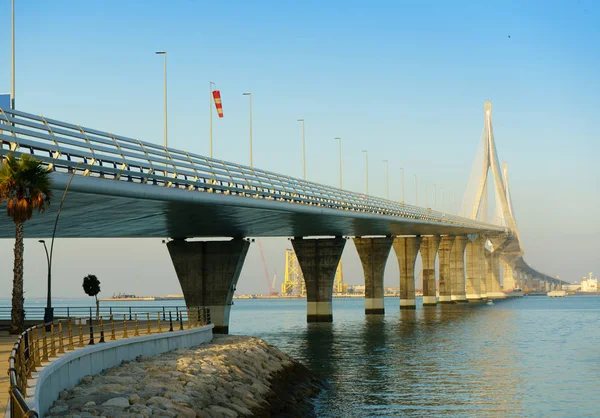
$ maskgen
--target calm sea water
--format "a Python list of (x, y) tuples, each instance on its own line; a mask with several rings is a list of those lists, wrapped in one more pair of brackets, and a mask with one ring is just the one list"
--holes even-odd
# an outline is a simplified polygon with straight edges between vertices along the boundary
[[(564, 298), (528, 297), (497, 302), (494, 306), (468, 304), (418, 308), (414, 311), (399, 311), (397, 298), (385, 298), (386, 316), (364, 316), (364, 299), (333, 299), (334, 323), (306, 324), (306, 300), (236, 300), (231, 313), (230, 333), (261, 337), (298, 359), (330, 383), (331, 388), (317, 399), (317, 414), (326, 417), (430, 416), (556, 417), (600, 416), (600, 297), (573, 297)], [(184, 301), (126, 302), (126, 306), (180, 306)], [(55, 300), (54, 306), (93, 306), (91, 299), (70, 300)], [(44, 307), (45, 301), (28, 300), (25, 305)], [(0, 300), (0, 307), (10, 307), (9, 300)], [(124, 306), (123, 302), (112, 302), (112, 306)]]
[(331, 388), (318, 399), (317, 410), (319, 416), (344, 417), (395, 416), (484, 416), (547, 417), (600, 416), (600, 297), (571, 297), (555, 299), (544, 297), (527, 297), (497, 302), (494, 306), (467, 304), (419, 308), (415, 311), (399, 311), (397, 298), (385, 298), (386, 316), (365, 316), (363, 299), (333, 299), (334, 323), (306, 324), (305, 300), (236, 300), (231, 315), (230, 333), (258, 336), (269, 341), (296, 358), (330, 382)]

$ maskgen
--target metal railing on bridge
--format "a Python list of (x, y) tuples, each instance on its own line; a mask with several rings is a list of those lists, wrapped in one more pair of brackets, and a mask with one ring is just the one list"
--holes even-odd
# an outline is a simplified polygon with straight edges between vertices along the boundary
[(11, 152), (18, 156), (24, 153), (30, 154), (41, 160), (51, 169), (58, 172), (75, 172), (79, 175), (211, 193), (307, 205), (333, 209), (382, 215), (489, 230), (504, 231), (502, 227), (433, 210), (328, 186), (238, 164), (215, 159), (126, 137), (15, 110), (0, 108), (0, 156)]
[(83, 318), (70, 318), (32, 326), (18, 336), (10, 355), (8, 372), (10, 386), (9, 391), (10, 417), (38, 417), (37, 412), (30, 409), (26, 399), (29, 395), (28, 390), (28, 381), (38, 369), (60, 355), (90, 345), (100, 344), (114, 340), (200, 327), (211, 323), (210, 309), (202, 307), (167, 312), (164, 317), (160, 311), (141, 313), (134, 313), (130, 319), (127, 314), (90, 316), (84, 320)]

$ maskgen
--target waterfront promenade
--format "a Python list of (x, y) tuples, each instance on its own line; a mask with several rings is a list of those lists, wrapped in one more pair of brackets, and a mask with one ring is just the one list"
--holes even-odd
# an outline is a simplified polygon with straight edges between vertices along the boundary
[[(8, 334), (8, 331), (0, 331), (0, 357), (3, 361), (7, 361), (16, 339), (16, 336)], [(10, 387), (9, 382), (8, 373), (0, 373), (0, 417), (3, 417), (8, 402), (9, 394), (8, 392)]]
[[(176, 320), (172, 321), (161, 319), (158, 311), (159, 319), (149, 322), (144, 319), (140, 320), (126, 321), (128, 325), (122, 320), (115, 320), (112, 324), (110, 318), (105, 318), (104, 333), (107, 343), (112, 340), (135, 339), (139, 328), (139, 337), (146, 337), (150, 335), (163, 335), (168, 334), (172, 325), (174, 331), (187, 329), (191, 326), (186, 317), (186, 322)], [(49, 361), (41, 361), (42, 370), (65, 354), (60, 354), (60, 348), (64, 346), (65, 352), (73, 351), (67, 348), (67, 327), (64, 334), (55, 326), (55, 341), (50, 332), (46, 332), (45, 343), (47, 338), (48, 344), (52, 346), (54, 351), (54, 341), (59, 349), (54, 355), (49, 351)], [(9, 335), (7, 331), (0, 331), (0, 356), (8, 362), (12, 350), (18, 336)], [(1, 374), (0, 379), (0, 418), (4, 416), (10, 397), (9, 393), (10, 383), (8, 374)], [(87, 334), (88, 326), (85, 326), (85, 332), (79, 325), (79, 334), (76, 330), (78, 325), (74, 324), (73, 339), (75, 343), (74, 352), (88, 347), (94, 343), (89, 343), (92, 334)], [(100, 347), (104, 344), (100, 341), (101, 335), (100, 328), (96, 322), (94, 329), (95, 347)], [(32, 396), (39, 381), (32, 386), (29, 386), (25, 395), (25, 389), (21, 387), (21, 392), (27, 397)], [(195, 319), (191, 324), (192, 328), (205, 324), (203, 316), (199, 324)], [(82, 345), (78, 347), (76, 342), (77, 338)], [(35, 370), (33, 379), (37, 379)], [(129, 327), (129, 333), (126, 332)]]

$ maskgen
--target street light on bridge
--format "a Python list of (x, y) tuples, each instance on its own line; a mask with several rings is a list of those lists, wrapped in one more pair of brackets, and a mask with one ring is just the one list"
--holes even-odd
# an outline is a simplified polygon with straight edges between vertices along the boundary
[(340, 189), (342, 189), (342, 139), (341, 137), (337, 137), (334, 139), (339, 140), (339, 162), (340, 180)]
[(405, 168), (401, 167), (402, 177), (402, 198), (401, 203), (404, 204), (405, 202), (405, 182), (404, 169)]
[(168, 144), (168, 139), (167, 116), (167, 51), (157, 51), (155, 54), (164, 56), (164, 147), (166, 148)]
[(12, 57), (11, 80), (11, 88), (10, 107), (15, 110), (15, 2), (16, 1), (12, 0)]
[(297, 121), (302, 123), (302, 145), (303, 165), (303, 179), (306, 180), (306, 169), (305, 150), (305, 120), (303, 119), (298, 119)]
[(384, 164), (385, 162), (386, 170), (386, 199), (389, 199), (389, 179), (388, 172), (389, 174), (388, 167), (388, 160), (383, 160)]
[(368, 151), (366, 150), (362, 150), (363, 153), (365, 153), (366, 161), (366, 195), (370, 194), (369, 193), (369, 189), (368, 170)]
[(249, 96), (249, 109), (250, 121), (249, 125), (250, 133), (250, 167), (253, 167), (252, 145), (252, 93), (250, 92), (246, 92), (242, 94), (245, 96)]
[(209, 135), (210, 145), (210, 157), (213, 158), (213, 103), (213, 92), (215, 84), (214, 82), (210, 81), (209, 84), (209, 101), (210, 123)]
[(415, 205), (418, 206), (418, 181), (417, 174), (414, 174), (415, 180), (415, 190), (416, 198)]

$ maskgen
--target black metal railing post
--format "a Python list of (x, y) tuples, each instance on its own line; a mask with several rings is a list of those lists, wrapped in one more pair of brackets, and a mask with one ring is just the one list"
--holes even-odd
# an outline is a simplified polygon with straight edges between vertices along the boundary
[(93, 325), (92, 321), (92, 317), (90, 314), (90, 327), (89, 325), (90, 339), (88, 345), (93, 345), (95, 344), (94, 337)]

